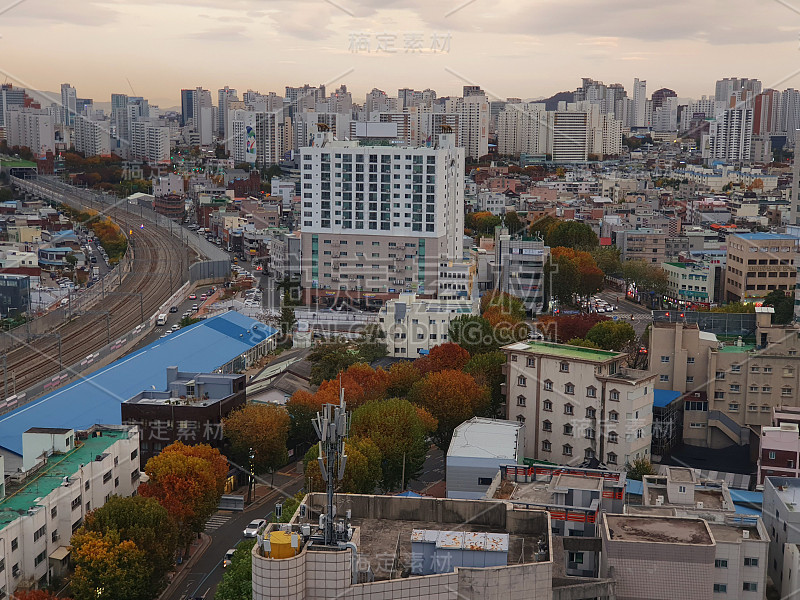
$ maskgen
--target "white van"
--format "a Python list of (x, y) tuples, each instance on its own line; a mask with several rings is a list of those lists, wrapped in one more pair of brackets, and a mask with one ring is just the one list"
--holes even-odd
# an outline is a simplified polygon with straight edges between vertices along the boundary
[(156, 321), (156, 326), (162, 326), (166, 325), (168, 316), (167, 314), (159, 314)]

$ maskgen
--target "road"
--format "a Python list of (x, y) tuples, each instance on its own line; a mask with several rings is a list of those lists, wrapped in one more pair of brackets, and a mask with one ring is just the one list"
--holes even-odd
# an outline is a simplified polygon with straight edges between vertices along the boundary
[[(280, 491), (275, 489), (266, 494), (267, 486), (259, 486), (257, 493), (258, 501), (256, 505), (247, 509), (243, 512), (219, 511), (209, 520), (205, 532), (211, 537), (212, 541), (189, 573), (181, 575), (182, 580), (178, 586), (162, 600), (187, 600), (199, 596), (208, 600), (212, 599), (224, 573), (222, 562), (226, 551), (237, 546), (243, 539), (243, 531), (250, 521), (260, 518), (270, 518), (275, 504), (287, 496), (295, 495), (303, 487), (303, 476), (287, 478)], [(280, 477), (276, 476), (276, 486)]]

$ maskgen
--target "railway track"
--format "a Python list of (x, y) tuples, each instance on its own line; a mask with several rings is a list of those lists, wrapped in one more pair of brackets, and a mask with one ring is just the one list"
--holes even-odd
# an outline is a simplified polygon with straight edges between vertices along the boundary
[(9, 352), (6, 358), (9, 385), (13, 380), (16, 390), (23, 390), (60, 371), (64, 367), (75, 364), (104, 346), (109, 335), (112, 341), (126, 334), (142, 322), (141, 315), (147, 320), (187, 279), (190, 257), (187, 249), (178, 238), (151, 224), (141, 229), (137, 216), (117, 208), (107, 215), (126, 231), (132, 230), (131, 242), (136, 253), (132, 272), (123, 278), (120, 286), (93, 307), (94, 311), (108, 311), (108, 328), (105, 314), (87, 313), (71, 320), (51, 333), (60, 335), (61, 360), (59, 362), (59, 338), (54, 335), (39, 338)]

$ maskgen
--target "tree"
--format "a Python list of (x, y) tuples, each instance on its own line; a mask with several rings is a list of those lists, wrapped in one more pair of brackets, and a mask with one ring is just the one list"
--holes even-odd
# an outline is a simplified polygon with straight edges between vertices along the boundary
[(284, 305), (281, 310), (280, 321), (280, 329), (283, 335), (284, 340), (288, 341), (289, 340), (297, 321), (293, 307)]
[(751, 303), (734, 302), (711, 308), (709, 312), (720, 313), (755, 313), (755, 305)]
[(137, 488), (140, 496), (155, 498), (165, 508), (177, 525), (179, 538), (187, 552), (194, 535), (203, 531), (207, 520), (217, 509), (228, 471), (227, 461), (214, 449), (207, 445), (187, 446), (180, 442), (175, 442), (147, 461), (145, 472), (150, 480)]
[(621, 250), (615, 247), (608, 247), (602, 248), (598, 247), (591, 252), (597, 266), (602, 270), (605, 275), (614, 275), (620, 273), (621, 269), (621, 263), (620, 258)]
[(537, 323), (537, 327), (547, 338), (561, 343), (565, 343), (569, 340), (575, 338), (586, 338), (588, 333), (597, 323), (610, 320), (609, 317), (596, 313), (589, 314), (554, 316), (544, 316), (540, 317)]
[(319, 345), (310, 352), (308, 356), (309, 362), (313, 365), (311, 371), (311, 383), (315, 385), (320, 385), (324, 380), (335, 378), (339, 373), (360, 360), (357, 351), (353, 351), (350, 344), (338, 341)]
[(95, 600), (99, 597), (111, 600), (151, 600), (150, 586), (151, 574), (143, 551), (132, 540), (120, 540), (119, 534), (114, 530), (104, 535), (94, 531), (85, 531), (74, 534), (71, 540), (72, 551), (71, 558), (75, 568), (70, 584), (75, 600)]
[(602, 321), (593, 326), (586, 335), (586, 339), (592, 342), (602, 349), (620, 351), (630, 342), (636, 339), (636, 334), (634, 329), (631, 324), (625, 321)]
[(405, 488), (409, 480), (420, 475), (428, 449), (427, 436), (436, 426), (430, 415), (414, 406), (406, 399), (393, 398), (383, 401), (371, 402), (357, 409), (352, 415), (351, 436), (356, 437), (368, 438), (379, 448), (382, 458), (380, 487), (385, 492), (389, 492), (399, 487)]
[(473, 376), (477, 384), (488, 389), (490, 396), (490, 403), (487, 414), (494, 419), (503, 417), (502, 405), (503, 403), (502, 386), (505, 380), (503, 369), (506, 363), (506, 355), (502, 352), (496, 351), (476, 355), (471, 358), (464, 368), (465, 372)]
[(525, 321), (510, 313), (505, 311), (501, 306), (496, 305), (492, 305), (484, 312), (483, 317), (488, 321), (492, 328), (495, 342), (499, 346), (527, 339), (529, 332), (529, 327)]
[(304, 390), (298, 390), (292, 396), (286, 405), (287, 412), (290, 418), (290, 424), (288, 438), (289, 447), (294, 448), (298, 446), (303, 446), (314, 443), (317, 439), (312, 423), (312, 421), (316, 414), (321, 408), (320, 398), (313, 394)]
[(560, 223), (560, 220), (550, 215), (547, 215), (533, 222), (529, 230), (531, 236), (538, 237), (544, 240), (547, 239), (550, 230)]
[(256, 474), (275, 471), (288, 462), (287, 445), (290, 422), (289, 414), (284, 407), (273, 404), (247, 404), (233, 411), (223, 421), (224, 436), (231, 441), (231, 452), (239, 464), (248, 465), (250, 449), (254, 452), (253, 467)]
[(69, 600), (71, 599), (57, 596), (55, 593), (39, 589), (41, 590), (19, 590), (14, 592), (10, 598), (12, 600)]
[(519, 298), (505, 292), (495, 290), (485, 294), (481, 297), (480, 308), (482, 316), (492, 307), (498, 307), (504, 312), (508, 313), (518, 320), (523, 320), (527, 317), (527, 312), (523, 301)]
[(643, 457), (633, 459), (633, 462), (626, 465), (627, 477), (628, 479), (641, 481), (644, 475), (655, 475), (656, 472), (649, 460)]
[(503, 219), (506, 227), (511, 235), (515, 235), (524, 228), (524, 225), (515, 211), (509, 211), (504, 215)]
[(773, 290), (764, 299), (763, 306), (772, 306), (775, 311), (771, 321), (775, 324), (788, 324), (794, 319), (794, 300), (792, 296), (787, 296), (783, 290)]
[(318, 397), (319, 405), (329, 403), (338, 404), (340, 395), (340, 389), (344, 389), (345, 402), (352, 409), (373, 400), (384, 398), (389, 384), (389, 375), (382, 369), (373, 369), (365, 363), (357, 363), (340, 373), (337, 378), (323, 381), (315, 395)]
[(456, 370), (445, 370), (431, 373), (412, 387), (408, 397), (410, 401), (426, 409), (439, 423), (432, 437), (435, 444), (445, 452), (449, 446), (454, 429), (463, 422), (477, 415), (486, 413), (490, 402), (488, 389), (478, 384), (473, 376)]
[(604, 274), (598, 267), (593, 257), (589, 252), (563, 247), (555, 247), (551, 249), (551, 256), (557, 261), (559, 265), (563, 265), (566, 259), (576, 267), (578, 276), (577, 285), (573, 292), (584, 298), (587, 298), (603, 288)]
[[(372, 494), (382, 478), (382, 457), (380, 449), (370, 438), (360, 437), (351, 437), (345, 443), (345, 452), (347, 456), (346, 468), (338, 490), (344, 493)], [(319, 445), (313, 445), (304, 457), (304, 471), (306, 478), (311, 481), (312, 491), (323, 491), (325, 487), (318, 462), (319, 450)]]
[(428, 355), (415, 360), (414, 365), (423, 375), (428, 373), (451, 369), (456, 370), (462, 370), (470, 358), (469, 352), (456, 343), (449, 342), (433, 347), (430, 351)]
[(596, 349), (601, 348), (594, 342), (587, 339), (581, 338), (572, 338), (566, 342), (568, 343), (566, 344), (575, 346)]
[(149, 590), (151, 598), (157, 596), (166, 583), (166, 576), (173, 568), (178, 541), (176, 526), (165, 509), (153, 498), (138, 496), (128, 497), (113, 496), (101, 507), (87, 514), (81, 533), (92, 532), (104, 535), (115, 531), (121, 541), (132, 541), (142, 552), (150, 574)]
[(406, 361), (402, 361), (394, 364), (388, 370), (389, 381), (386, 393), (390, 397), (405, 397), (415, 382), (421, 379), (422, 375), (412, 362)]
[(470, 355), (474, 355), (493, 351), (500, 347), (494, 335), (494, 331), (488, 320), (480, 316), (466, 315), (461, 315), (451, 320), (448, 330), (448, 339), (468, 351)]
[(550, 256), (545, 264), (545, 299), (557, 299), (561, 305), (567, 305), (571, 303), (573, 295), (577, 290), (580, 283), (580, 276), (577, 265), (571, 260), (565, 256), (557, 257)]
[(231, 560), (231, 564), (225, 569), (222, 579), (218, 586), (213, 600), (252, 600), (252, 561), (251, 552), (257, 540), (244, 540), (238, 544)]
[(560, 246), (585, 250), (590, 250), (596, 248), (599, 244), (598, 237), (590, 225), (574, 221), (561, 221), (554, 227), (549, 230), (548, 235), (545, 239), (545, 243), (552, 248)]

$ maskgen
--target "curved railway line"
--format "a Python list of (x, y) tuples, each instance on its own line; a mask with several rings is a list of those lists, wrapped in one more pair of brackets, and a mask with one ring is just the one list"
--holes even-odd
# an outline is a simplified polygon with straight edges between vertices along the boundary
[[(129, 242), (133, 245), (135, 254), (132, 271), (123, 277), (121, 285), (92, 308), (96, 311), (108, 311), (108, 332), (106, 315), (92, 312), (73, 318), (51, 332), (60, 335), (61, 363), (64, 367), (77, 363), (105, 345), (109, 334), (112, 341), (125, 335), (142, 322), (141, 313), (147, 320), (188, 278), (189, 250), (178, 238), (152, 224), (140, 229), (140, 222), (134, 214), (118, 208), (107, 215), (126, 231), (134, 230)], [(48, 334), (9, 352), (6, 357), (9, 383), (13, 378), (16, 390), (23, 390), (60, 371), (59, 354), (59, 337)]]

